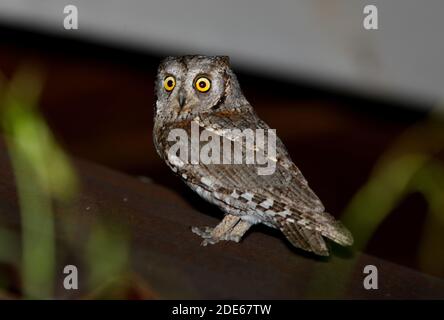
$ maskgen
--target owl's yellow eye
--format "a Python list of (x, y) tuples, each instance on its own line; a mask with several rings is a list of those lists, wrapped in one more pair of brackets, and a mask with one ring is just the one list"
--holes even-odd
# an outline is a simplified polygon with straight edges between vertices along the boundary
[(204, 77), (201, 77), (196, 80), (195, 85), (196, 89), (201, 92), (207, 92), (211, 87), (211, 82), (208, 78)]
[(164, 83), (164, 88), (168, 91), (172, 91), (174, 88), (176, 84), (175, 78), (172, 76), (167, 76), (164, 80), (163, 85)]

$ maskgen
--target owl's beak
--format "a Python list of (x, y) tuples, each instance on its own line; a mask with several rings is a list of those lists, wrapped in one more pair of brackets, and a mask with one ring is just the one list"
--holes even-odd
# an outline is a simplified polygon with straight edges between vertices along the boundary
[(186, 102), (186, 94), (182, 89), (179, 93), (179, 95), (178, 99), (179, 105), (182, 109)]

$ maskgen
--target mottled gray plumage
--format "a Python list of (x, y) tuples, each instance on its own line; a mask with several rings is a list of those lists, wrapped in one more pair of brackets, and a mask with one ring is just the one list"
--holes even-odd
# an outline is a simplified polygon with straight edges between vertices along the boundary
[[(202, 244), (215, 243), (221, 240), (230, 240), (238, 242), (251, 225), (259, 223), (281, 230), (294, 246), (321, 255), (329, 255), (323, 236), (345, 246), (351, 245), (353, 241), (351, 234), (341, 223), (325, 212), (322, 203), (310, 188), (302, 174), (292, 161), (282, 142), (277, 138), (276, 145), (276, 170), (272, 175), (262, 176), (257, 174), (256, 164), (201, 164), (177, 163), (169, 158), (167, 152), (172, 143), (167, 140), (170, 129), (182, 128), (189, 132), (191, 122), (195, 122), (203, 129), (211, 130), (225, 139), (233, 139), (224, 135), (224, 129), (269, 129), (268, 125), (259, 118), (242, 93), (235, 75), (230, 68), (227, 57), (185, 56), (166, 58), (159, 66), (155, 90), (157, 98), (155, 109), (154, 126), (154, 144), (159, 155), (175, 173), (181, 177), (187, 185), (205, 199), (221, 208), (226, 214), (222, 222), (214, 228), (192, 229), (206, 240)], [(211, 89), (203, 93), (197, 90), (195, 81), (201, 74), (211, 80)], [(165, 90), (164, 81), (169, 76), (174, 77), (176, 84), (171, 91)]]

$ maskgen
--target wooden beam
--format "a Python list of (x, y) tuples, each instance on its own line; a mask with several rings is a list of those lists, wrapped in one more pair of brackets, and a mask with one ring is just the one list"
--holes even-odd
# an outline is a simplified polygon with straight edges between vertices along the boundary
[[(143, 182), (133, 177), (81, 160), (73, 160), (81, 183), (81, 188), (74, 201), (67, 203), (58, 203), (55, 208), (57, 253), (56, 298), (98, 298), (111, 296), (98, 289), (89, 287), (90, 269), (84, 259), (84, 249), (88, 242), (88, 234), (96, 221), (112, 221), (120, 227), (114, 230), (127, 230), (129, 250), (128, 268), (119, 279), (119, 287), (126, 298), (233, 299), (293, 299), (306, 298), (389, 299), (444, 298), (444, 281), (362, 253), (353, 253), (333, 246), (332, 258), (321, 259), (292, 248), (280, 234), (264, 227), (254, 227), (241, 243), (225, 243), (204, 247), (200, 246), (201, 239), (191, 232), (190, 226), (215, 225), (218, 221), (216, 207), (212, 213), (195, 210), (186, 200), (174, 192), (155, 184)], [(0, 144), (0, 225), (13, 231), (20, 232), (20, 215), (13, 174), (4, 144)], [(79, 291), (68, 291), (63, 288), (63, 267), (68, 264), (75, 264), (79, 270)], [(378, 268), (379, 290), (365, 290), (363, 286), (363, 268), (367, 265), (374, 265)], [(92, 264), (107, 264), (99, 253)], [(1, 276), (8, 275), (0, 267)]]

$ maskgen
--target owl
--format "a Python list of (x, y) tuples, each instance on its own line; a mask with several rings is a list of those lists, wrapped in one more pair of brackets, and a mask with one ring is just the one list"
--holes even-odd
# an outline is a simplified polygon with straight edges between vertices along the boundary
[[(191, 227), (192, 231), (203, 238), (202, 245), (213, 244), (223, 240), (239, 242), (252, 225), (261, 223), (281, 231), (295, 247), (323, 256), (329, 256), (329, 251), (324, 237), (344, 246), (350, 246), (353, 242), (352, 235), (343, 225), (327, 212), (319, 199), (309, 187), (305, 178), (293, 162), (280, 138), (275, 138), (275, 155), (267, 159), (273, 162), (274, 168), (273, 174), (259, 175), (257, 169), (261, 164), (241, 162), (230, 163), (220, 162), (186, 161), (193, 148), (203, 147), (210, 139), (193, 143), (192, 125), (212, 134), (212, 139), (219, 138), (224, 142), (240, 143), (241, 159), (245, 159), (247, 152), (260, 149), (254, 144), (242, 144), (236, 135), (232, 135), (233, 129), (256, 131), (260, 129), (270, 132), (270, 127), (256, 115), (254, 110), (242, 93), (237, 79), (230, 66), (228, 56), (194, 56), (168, 57), (162, 61), (158, 69), (155, 89), (156, 99), (155, 103), (153, 137), (156, 151), (174, 173), (180, 177), (189, 187), (203, 198), (221, 209), (224, 214), (223, 220), (214, 227)], [(176, 150), (178, 141), (171, 138), (171, 133), (181, 130), (187, 134), (180, 142), (187, 157), (180, 157), (170, 151), (174, 143)], [(269, 132), (264, 139), (271, 139)]]

